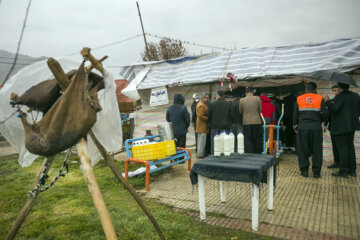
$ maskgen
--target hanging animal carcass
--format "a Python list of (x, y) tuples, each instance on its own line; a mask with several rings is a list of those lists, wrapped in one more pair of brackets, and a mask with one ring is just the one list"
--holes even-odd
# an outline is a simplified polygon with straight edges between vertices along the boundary
[[(46, 156), (50, 156), (60, 152), (74, 145), (83, 137), (87, 134), (96, 121), (96, 112), (101, 110), (97, 96), (97, 91), (105, 86), (103, 81), (96, 81), (88, 91), (84, 63), (82, 63), (69, 85), (62, 95), (56, 99), (50, 94), (55, 94), (58, 87), (45, 81), (31, 88), (18, 98), (17, 104), (21, 99), (25, 105), (40, 110), (44, 110), (47, 112), (40, 121), (32, 124), (27, 121), (25, 112), (21, 112), (21, 118), (25, 131), (25, 145), (29, 152), (39, 155)], [(44, 88), (48, 91), (44, 92)]]

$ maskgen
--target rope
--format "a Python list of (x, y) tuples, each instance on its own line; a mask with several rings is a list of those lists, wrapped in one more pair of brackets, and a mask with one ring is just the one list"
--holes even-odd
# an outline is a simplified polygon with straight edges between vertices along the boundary
[(48, 167), (48, 165), (46, 164), (40, 178), (39, 182), (35, 187), (35, 188), (27, 193), (29, 197), (33, 197), (37, 191), (38, 192), (40, 193), (46, 191), (54, 185), (55, 183), (59, 178), (60, 177), (65, 177), (65, 175), (63, 172), (64, 168), (66, 168), (67, 173), (69, 173), (68, 162), (72, 154), (71, 149), (72, 148), (70, 148), (67, 153), (66, 157), (62, 164), (62, 166), (58, 174), (54, 179), (48, 186), (44, 187), (46, 179), (49, 177), (46, 173), (45, 175), (45, 173)]

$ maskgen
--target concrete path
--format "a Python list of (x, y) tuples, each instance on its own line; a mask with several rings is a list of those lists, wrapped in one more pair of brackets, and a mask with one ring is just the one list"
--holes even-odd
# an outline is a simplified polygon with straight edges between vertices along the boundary
[[(299, 173), (296, 155), (285, 154), (281, 156), (280, 163), (277, 169), (277, 182), (274, 194), (274, 210), (270, 212), (267, 209), (267, 187), (265, 183), (260, 186), (259, 229), (256, 233), (287, 239), (360, 239), (360, 177), (351, 177), (347, 179), (331, 177), (331, 173), (335, 171), (325, 168), (330, 162), (324, 161), (320, 179), (314, 179), (310, 169), (310, 178), (303, 178)], [(220, 203), (219, 181), (205, 179), (206, 206), (207, 216), (206, 223), (240, 230), (251, 231), (251, 183), (226, 182), (225, 188), (227, 199), (227, 203)], [(197, 186), (192, 186), (190, 181), (189, 174), (186, 170), (186, 165), (174, 165), (170, 172), (165, 173), (156, 180), (150, 184), (150, 191), (145, 194), (146, 197), (157, 199), (163, 203), (189, 215), (200, 221), (199, 214), (198, 195)], [(360, 174), (360, 168), (357, 164), (357, 173)], [(194, 162), (199, 161), (194, 158)]]

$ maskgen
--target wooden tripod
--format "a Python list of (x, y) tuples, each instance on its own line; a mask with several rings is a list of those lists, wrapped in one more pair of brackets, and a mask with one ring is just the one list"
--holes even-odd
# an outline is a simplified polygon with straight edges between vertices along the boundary
[[(87, 152), (85, 141), (82, 138), (77, 145), (77, 149), (80, 159), (84, 178), (94, 202), (96, 208), (102, 224), (105, 235), (107, 239), (117, 239), (116, 234), (101, 193), (91, 166), (90, 159)], [(122, 176), (121, 172), (114, 162), (113, 158), (102, 145), (95, 136), (91, 129), (89, 134), (104, 159), (105, 160), (115, 176), (125, 188), (126, 188), (148, 217), (159, 235), (160, 239), (165, 239), (165, 238), (156, 220), (135, 190)], [(6, 238), (7, 239), (13, 239), (27, 216), (30, 212), (35, 203), (39, 193), (37, 190), (33, 195), (29, 196), (25, 204), (17, 218), (13, 224)], [(48, 65), (62, 89), (65, 90), (69, 83), (70, 82), (60, 65), (55, 59), (51, 58), (48, 61)], [(87, 72), (90, 72), (93, 67), (100, 71), (104, 76), (104, 70), (101, 61), (107, 58), (106, 56), (99, 60), (92, 56), (89, 48), (83, 48), (80, 53), (91, 61), (92, 65), (87, 68)], [(55, 156), (52, 156), (45, 159), (33, 184), (33, 188), (39, 183), (43, 174), (47, 174)]]

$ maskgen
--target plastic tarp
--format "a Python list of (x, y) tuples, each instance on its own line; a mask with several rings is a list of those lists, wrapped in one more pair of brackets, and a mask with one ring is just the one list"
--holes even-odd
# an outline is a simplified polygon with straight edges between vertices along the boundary
[[(147, 65), (152, 67), (144, 80), (137, 87), (138, 90), (150, 89), (163, 86), (188, 85), (203, 83), (217, 82), (219, 78), (223, 77), (229, 72), (233, 73), (239, 80), (243, 80), (275, 76), (300, 75), (320, 70), (332, 70), (336, 69), (341, 72), (348, 72), (360, 66), (360, 38), (354, 38), (350, 39), (341, 39), (320, 43), (303, 43), (290, 46), (278, 47), (249, 48), (220, 53), (216, 53), (199, 57), (193, 60), (171, 64), (166, 62)], [(135, 69), (138, 66), (134, 65)]]
[[(16, 150), (19, 154), (18, 162), (23, 167), (31, 165), (38, 156), (28, 152), (25, 147), (25, 133), (21, 122), (16, 113), (14, 115), (15, 109), (9, 104), (11, 92), (16, 92), (19, 96), (32, 86), (37, 84), (42, 81), (53, 78), (53, 75), (47, 65), (47, 59), (28, 66), (20, 71), (7, 81), (0, 91), (0, 132), (5, 138)], [(105, 89), (98, 92), (99, 102), (103, 109), (97, 113), (97, 121), (92, 129), (95, 135), (108, 152), (116, 151), (122, 148), (122, 133), (120, 115), (117, 104), (116, 93), (116, 87), (114, 78), (110, 72), (105, 67), (104, 74)], [(89, 136), (87, 144), (89, 155), (93, 166), (100, 160), (101, 155)], [(81, 62), (66, 58), (56, 58), (65, 72), (78, 68)], [(36, 113), (28, 114), (28, 121), (32, 123), (32, 114), (35, 118)], [(21, 110), (26, 111), (27, 107), (23, 106)], [(40, 120), (41, 116), (40, 117), (36, 120)]]
[(145, 77), (149, 71), (150, 69), (150, 67), (145, 67), (144, 69), (139, 72), (136, 76), (125, 89), (122, 90), (121, 93), (128, 97), (135, 102), (136, 101), (140, 99), (140, 96), (137, 90), (137, 87)]

